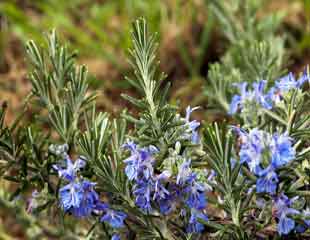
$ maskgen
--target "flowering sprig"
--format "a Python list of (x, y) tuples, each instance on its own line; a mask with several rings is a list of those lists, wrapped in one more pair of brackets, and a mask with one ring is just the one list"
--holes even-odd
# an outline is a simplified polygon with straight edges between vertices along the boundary
[(101, 212), (102, 214), (100, 221), (104, 221), (109, 223), (112, 228), (120, 228), (124, 226), (124, 221), (127, 215), (123, 212), (114, 210), (109, 208), (108, 204), (101, 202), (98, 193), (94, 189), (96, 183), (90, 181), (78, 175), (78, 171), (86, 165), (86, 161), (79, 158), (73, 163), (72, 162), (68, 155), (66, 157), (66, 166), (67, 167), (63, 168), (58, 165), (53, 165), (54, 169), (58, 172), (59, 177), (66, 181), (68, 183), (59, 189), (59, 198), (60, 204), (64, 212), (73, 214), (73, 216), (80, 218), (90, 217), (93, 212)]
[[(31, 127), (19, 129), (15, 123), (9, 128), (4, 126), (2, 109), (0, 113), (0, 153), (10, 171), (11, 165), (17, 176), (10, 176), (7, 170), (1, 170), (6, 179), (18, 183), (17, 191), (12, 194), (13, 199), (34, 187), (37, 191), (33, 192), (28, 205), (29, 214), (64, 211), (62, 221), (82, 218), (91, 226), (86, 238), (103, 239), (155, 239), (182, 240), (206, 238), (216, 236), (222, 239), (245, 239), (268, 238), (268, 234), (279, 235), (297, 234), (307, 237), (309, 224), (309, 130), (310, 125), (307, 106), (308, 100), (305, 84), (310, 79), (307, 71), (296, 81), (291, 74), (277, 81), (271, 89), (267, 90), (267, 82), (263, 81), (252, 84), (252, 90), (244, 83), (240, 85), (241, 94), (234, 97), (231, 107), (232, 113), (247, 117), (242, 119), (234, 118), (241, 126), (231, 128), (238, 132), (237, 138), (225, 122), (202, 125), (199, 121), (191, 119), (191, 113), (198, 109), (188, 106), (184, 117), (177, 107), (170, 104), (167, 100), (169, 84), (162, 86), (163, 75), (158, 75), (155, 60), (154, 36), (148, 34), (145, 19), (134, 22), (132, 60), (135, 71), (135, 79), (128, 80), (143, 94), (140, 100), (124, 95), (140, 111), (136, 117), (124, 111), (121, 119), (110, 120), (107, 113), (97, 113), (94, 105), (90, 108), (95, 96), (87, 93), (88, 81), (85, 74), (86, 70), (74, 66), (70, 55), (64, 56), (67, 50), (59, 46), (53, 33), (50, 37), (49, 62), (45, 64), (45, 55), (32, 43), (28, 46), (34, 68), (32, 81), (33, 92), (48, 110), (50, 124), (58, 133), (59, 139), (41, 135)], [(254, 110), (258, 110), (262, 120), (252, 121), (255, 117)], [(76, 154), (84, 155), (73, 161), (68, 157)], [(50, 66), (50, 62), (58, 62), (57, 66)], [(127, 128), (126, 120), (134, 125)], [(46, 91), (52, 85), (53, 92)], [(63, 72), (59, 67), (72, 73)]]
[(279, 182), (278, 175), (276, 174), (276, 170), (287, 164), (295, 159), (295, 151), (293, 147), (293, 143), (292, 139), (287, 136), (287, 134), (277, 134), (272, 135), (262, 130), (253, 129), (248, 133), (242, 130), (238, 129), (241, 144), (239, 153), (240, 159), (240, 163), (246, 163), (248, 166), (251, 172), (255, 174), (258, 178), (256, 182), (256, 192), (261, 193), (266, 192), (270, 194), (275, 194), (278, 182)]
[(292, 95), (292, 91), (301, 91), (303, 86), (308, 82), (310, 82), (310, 76), (306, 69), (301, 77), (296, 80), (293, 74), (291, 73), (275, 81), (274, 85), (268, 91), (266, 88), (267, 81), (263, 80), (256, 82), (252, 83), (252, 90), (247, 89), (247, 82), (235, 84), (239, 87), (240, 92), (239, 96), (238, 94), (233, 96), (230, 105), (228, 113), (232, 115), (239, 113), (244, 122), (246, 127), (251, 126), (259, 125), (259, 119), (257, 119), (267, 113), (272, 116), (276, 116), (269, 111), (273, 110), (278, 107), (283, 105), (283, 101), (290, 101), (288, 100)]

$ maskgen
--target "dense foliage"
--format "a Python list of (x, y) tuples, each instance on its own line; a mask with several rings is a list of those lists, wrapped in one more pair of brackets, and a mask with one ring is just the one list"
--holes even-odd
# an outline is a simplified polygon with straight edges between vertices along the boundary
[[(1, 177), (15, 184), (13, 193), (1, 192), (0, 205), (19, 213), (19, 221), (25, 221), (31, 238), (38, 239), (46, 236), (52, 239), (176, 239), (256, 239), (285, 236), (306, 239), (310, 237), (310, 141), (309, 89), (310, 77), (309, 68), (296, 77), (291, 73), (281, 77), (282, 57), (281, 40), (274, 38), (272, 31), (263, 24), (259, 32), (249, 35), (244, 31), (227, 30), (229, 41), (237, 42), (221, 63), (211, 66), (209, 95), (226, 113), (221, 121), (210, 123), (202, 123), (191, 118), (193, 111), (203, 111), (198, 107), (188, 106), (185, 111), (168, 102), (170, 84), (165, 79), (165, 75), (159, 71), (156, 56), (156, 37), (148, 32), (146, 20), (140, 19), (134, 22), (132, 34), (133, 46), (129, 57), (134, 73), (126, 79), (140, 93), (140, 97), (121, 95), (138, 110), (136, 115), (124, 110), (116, 120), (96, 109), (96, 93), (89, 92), (89, 80), (86, 67), (77, 65), (75, 61), (77, 55), (61, 45), (54, 30), (47, 37), (47, 48), (39, 47), (33, 40), (27, 43), (27, 52), (31, 68), (29, 76), (33, 88), (26, 102), (38, 115), (31, 124), (25, 125), (20, 121), (23, 113), (11, 124), (5, 126), (4, 119), (7, 106), (3, 105), (0, 112), (0, 139)], [(235, 60), (233, 55), (250, 42), (254, 44), (233, 65), (226, 62)], [(21, 206), (30, 191), (26, 213)], [(256, 22), (249, 20), (249, 30), (254, 29)], [(218, 92), (216, 87), (224, 82), (225, 88)], [(221, 6), (211, 1), (215, 10)], [(246, 17), (251, 15), (251, 9), (247, 9)], [(279, 48), (271, 50), (276, 41)], [(243, 65), (244, 57), (249, 61)]]

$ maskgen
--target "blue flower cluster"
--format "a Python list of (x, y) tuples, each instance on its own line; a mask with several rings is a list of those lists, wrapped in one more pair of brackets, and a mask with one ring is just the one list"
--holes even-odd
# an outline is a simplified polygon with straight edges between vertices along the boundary
[(127, 159), (123, 160), (126, 164), (125, 172), (129, 180), (133, 181), (133, 193), (135, 197), (135, 202), (138, 207), (146, 213), (154, 212), (157, 207), (161, 213), (167, 215), (176, 209), (176, 207), (182, 204), (186, 206), (181, 211), (181, 215), (186, 215), (186, 211), (190, 213), (190, 217), (187, 229), (188, 232), (200, 232), (204, 229), (203, 224), (198, 222), (199, 217), (207, 221), (207, 217), (203, 212), (207, 204), (205, 193), (205, 186), (198, 181), (197, 174), (192, 171), (190, 167), (192, 161), (188, 160), (183, 162), (178, 168), (178, 172), (177, 176), (172, 177), (172, 173), (167, 170), (157, 174), (154, 169), (155, 159), (155, 155), (158, 151), (157, 147), (152, 146), (140, 148), (133, 142), (129, 141), (124, 146), (124, 148), (130, 150), (131, 155)]
[(267, 81), (263, 80), (252, 84), (252, 90), (247, 90), (247, 81), (239, 84), (234, 84), (239, 88), (240, 94), (238, 95), (234, 95), (230, 104), (229, 110), (229, 114), (233, 115), (241, 109), (241, 113), (244, 109), (253, 109), (253, 106), (258, 106), (267, 109), (272, 109), (274, 104), (279, 103), (286, 93), (293, 89), (298, 89), (302, 87), (305, 82), (310, 81), (310, 77), (305, 70), (301, 77), (296, 80), (292, 72), (276, 81), (274, 86), (267, 92), (265, 90)]
[(290, 216), (294, 214), (299, 214), (300, 212), (290, 207), (297, 198), (289, 199), (286, 195), (282, 193), (279, 195), (276, 194), (279, 180), (276, 170), (294, 160), (295, 156), (295, 151), (292, 145), (292, 139), (285, 134), (280, 135), (276, 133), (272, 135), (264, 131), (256, 129), (252, 129), (249, 133), (237, 128), (241, 138), (241, 144), (239, 153), (240, 159), (240, 163), (246, 163), (252, 173), (254, 173), (258, 178), (256, 182), (256, 193), (269, 193), (274, 200), (274, 207), (273, 207), (276, 219), (278, 220), (277, 229), (280, 235), (290, 233), (295, 227), (295, 221)]
[(239, 129), (238, 133), (239, 132), (241, 140), (241, 145), (239, 154), (240, 158), (240, 163), (246, 163), (251, 171), (258, 177), (256, 184), (256, 191), (259, 193), (263, 193), (276, 194), (277, 184), (279, 180), (276, 171), (279, 168), (285, 165), (291, 161), (295, 158), (295, 151), (292, 145), (292, 139), (285, 134), (278, 135), (277, 133), (272, 135), (262, 130), (254, 129), (250, 130), (249, 133)]
[(94, 189), (95, 183), (88, 180), (78, 175), (78, 171), (86, 165), (85, 161), (80, 158), (73, 163), (68, 155), (66, 155), (66, 167), (64, 168), (58, 165), (53, 165), (53, 167), (58, 173), (59, 177), (66, 181), (68, 183), (59, 189), (59, 196), (60, 204), (64, 211), (70, 213), (79, 218), (88, 217), (93, 213), (99, 213), (102, 215), (100, 220), (109, 223), (112, 228), (120, 228), (124, 226), (124, 221), (126, 217), (125, 213), (111, 209), (108, 204), (101, 202), (99, 196)]

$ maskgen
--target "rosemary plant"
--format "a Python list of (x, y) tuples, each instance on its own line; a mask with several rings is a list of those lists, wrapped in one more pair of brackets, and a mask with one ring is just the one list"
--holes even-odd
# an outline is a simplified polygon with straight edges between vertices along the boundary
[[(290, 74), (279, 79), (273, 79), (280, 74), (278, 65), (266, 66), (253, 76), (252, 65), (247, 66), (247, 72), (240, 71), (238, 83), (241, 92), (225, 94), (225, 108), (234, 120), (233, 126), (226, 123), (202, 123), (191, 119), (191, 113), (200, 107), (187, 107), (185, 113), (168, 101), (169, 87), (164, 74), (159, 72), (156, 56), (156, 35), (149, 34), (145, 19), (139, 19), (133, 23), (132, 38), (133, 42), (130, 61), (134, 71), (132, 76), (126, 78), (141, 95), (137, 98), (127, 95), (121, 95), (136, 108), (138, 114), (131, 114), (125, 109), (119, 118), (113, 119), (106, 113), (96, 111), (96, 94), (90, 93), (86, 67), (75, 64), (75, 55), (62, 46), (53, 31), (47, 38), (48, 50), (38, 47), (32, 40), (26, 45), (31, 65), (30, 76), (32, 90), (27, 103), (40, 117), (35, 118), (37, 122), (23, 125), (20, 117), (8, 126), (4, 124), (5, 104), (0, 110), (0, 139), (1, 175), (3, 179), (13, 182), (15, 191), (10, 194), (0, 192), (0, 204), (7, 209), (16, 209), (20, 214), (18, 219), (29, 225), (32, 230), (27, 237), (57, 239), (168, 239), (255, 239), (297, 236), (306, 239), (309, 235), (310, 219), (309, 104), (309, 68), (297, 78)], [(233, 30), (229, 35), (230, 41), (235, 42), (237, 38), (247, 38), (247, 33), (236, 35)], [(27, 214), (21, 205), (29, 192), (33, 193), (28, 200)], [(258, 43), (259, 54), (268, 49), (268, 45)], [(231, 78), (227, 83), (227, 90), (232, 88)], [(281, 62), (281, 56), (274, 54), (275, 60)], [(256, 33), (255, 37), (265, 33), (266, 29)], [(211, 66), (211, 72), (222, 65)], [(231, 56), (237, 67), (239, 59), (235, 59)], [(250, 79), (250, 87), (243, 81)], [(250, 50), (248, 57), (255, 57)], [(270, 80), (268, 87), (265, 79)], [(244, 9), (250, 15), (250, 9)]]

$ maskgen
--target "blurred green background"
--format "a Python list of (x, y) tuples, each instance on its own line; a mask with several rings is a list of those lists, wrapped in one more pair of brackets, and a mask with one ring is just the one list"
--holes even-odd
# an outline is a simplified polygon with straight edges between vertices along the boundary
[[(208, 10), (208, 0), (64, 0), (0, 0), (0, 102), (8, 101), (9, 109), (8, 122), (14, 118), (14, 113), (20, 109), (25, 98), (30, 90), (30, 83), (27, 79), (27, 59), (25, 59), (25, 42), (31, 38), (44, 45), (44, 33), (55, 28), (64, 43), (68, 44), (70, 48), (78, 50), (79, 62), (88, 66), (93, 89), (99, 92), (99, 107), (115, 115), (128, 105), (120, 96), (120, 92), (135, 94), (123, 77), (131, 70), (126, 58), (131, 42), (130, 38), (131, 22), (140, 17), (146, 17), (152, 32), (157, 32), (159, 45), (159, 56), (161, 68), (168, 76), (167, 80), (172, 82), (171, 101), (175, 102), (179, 101), (182, 107), (189, 105), (207, 106), (208, 100), (203, 93), (207, 78), (208, 66), (221, 58), (229, 46), (229, 42), (225, 37), (215, 18)], [(289, 59), (286, 67), (295, 72), (301, 71), (305, 65), (310, 64), (310, 0), (272, 0), (267, 2), (258, 13), (258, 17), (277, 11), (282, 13), (284, 17), (278, 34), (286, 37), (285, 45)], [(14, 218), (7, 218), (8, 211), (15, 211), (9, 206), (5, 206), (0, 204), (0, 239), (23, 239), (25, 229), (14, 225)], [(5, 188), (0, 185), (0, 190)]]

